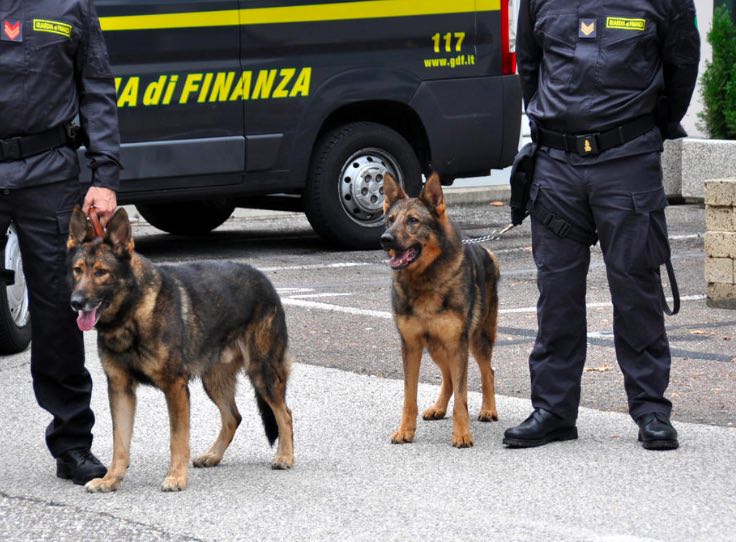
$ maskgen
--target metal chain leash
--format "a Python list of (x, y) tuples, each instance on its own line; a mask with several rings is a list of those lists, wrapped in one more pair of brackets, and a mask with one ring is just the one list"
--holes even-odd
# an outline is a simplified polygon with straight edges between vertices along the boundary
[(463, 244), (472, 244), (499, 240), (506, 233), (515, 227), (514, 224), (509, 224), (500, 230), (493, 230), (490, 234), (483, 236), (464, 239), (462, 241)]

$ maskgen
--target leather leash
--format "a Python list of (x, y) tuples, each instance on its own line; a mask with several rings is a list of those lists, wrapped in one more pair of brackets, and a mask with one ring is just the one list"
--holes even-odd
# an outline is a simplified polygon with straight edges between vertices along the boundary
[(105, 234), (104, 229), (100, 223), (97, 211), (95, 207), (90, 207), (88, 217), (91, 223), (96, 237), (100, 238), (104, 238)]

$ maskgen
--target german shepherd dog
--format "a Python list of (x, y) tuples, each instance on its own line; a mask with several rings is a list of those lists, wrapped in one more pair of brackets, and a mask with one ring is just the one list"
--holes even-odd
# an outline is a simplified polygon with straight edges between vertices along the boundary
[(108, 492), (118, 489), (128, 466), (138, 383), (149, 384), (163, 391), (169, 412), (171, 457), (168, 473), (161, 487), (162, 491), (181, 491), (187, 486), (190, 454), (190, 404), (188, 382), (197, 376), (201, 378), (205, 391), (218, 408), (221, 416), (221, 428), (218, 436), (208, 451), (193, 460), (194, 467), (211, 467), (219, 464), (241, 420), (235, 400), (237, 374), (243, 369), (253, 385), (268, 441), (273, 444), (278, 437), (278, 450), (271, 463), (273, 469), (289, 469), (293, 464), (292, 416), (285, 399), (290, 364), (287, 349), (287, 332), (283, 307), (272, 285), (262, 273), (245, 264), (223, 263), (198, 263), (173, 266), (157, 266), (136, 252), (127, 213), (122, 207), (114, 213), (103, 238), (96, 237), (89, 220), (77, 206), (70, 221), (67, 263), (72, 290), (71, 305), (78, 314), (77, 324), (84, 332), (97, 327), (99, 356), (107, 378), (110, 408), (113, 422), (113, 459), (106, 476), (87, 482), (86, 489), (91, 492)]
[(430, 176), (418, 198), (409, 198), (391, 175), (386, 175), (384, 181), (384, 208), (387, 229), (381, 238), (381, 244), (390, 256), (389, 264), (393, 270), (392, 299), (394, 318), (400, 335), (404, 374), (404, 399), (401, 423), (390, 439), (395, 444), (412, 442), (415, 436), (417, 411), (417, 393), (420, 363), (425, 347), (442, 372), (441, 388), (436, 402), (422, 413), (425, 421), (444, 418), (450, 397), (454, 394), (452, 445), (459, 448), (473, 446), (467, 403), (467, 372), (469, 351), (473, 354), (480, 368), (482, 387), (482, 404), (478, 419), (486, 423), (498, 419), (495, 398), (492, 352), (497, 330), (499, 267), (494, 253), (477, 245), (463, 245), (459, 234), (447, 214), (439, 176), (435, 173)]

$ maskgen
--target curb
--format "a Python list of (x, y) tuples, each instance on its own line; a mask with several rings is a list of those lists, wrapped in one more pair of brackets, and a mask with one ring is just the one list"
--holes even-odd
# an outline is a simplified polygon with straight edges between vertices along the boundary
[[(487, 205), (491, 202), (496, 201), (507, 203), (510, 198), (510, 188), (505, 185), (491, 185), (484, 187), (475, 187), (459, 188), (447, 187), (443, 188), (444, 193), (447, 204), (454, 207), (463, 206), (476, 206)], [(236, 208), (231, 218), (269, 218), (283, 216), (284, 211), (263, 210), (246, 208)], [(140, 225), (148, 224), (138, 212), (134, 205), (125, 205), (132, 223)]]
[(443, 189), (446, 201), (450, 205), (456, 206), (463, 205), (467, 206), (472, 205), (486, 205), (493, 201), (509, 202), (510, 198), (510, 187), (506, 185), (493, 185), (485, 187), (457, 188), (448, 187)]

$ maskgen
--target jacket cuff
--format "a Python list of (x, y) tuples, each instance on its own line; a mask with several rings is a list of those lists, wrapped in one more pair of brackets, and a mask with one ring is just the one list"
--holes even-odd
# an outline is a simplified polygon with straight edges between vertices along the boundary
[(117, 165), (110, 163), (106, 164), (101, 164), (96, 168), (92, 170), (92, 179), (91, 186), (107, 188), (117, 192), (119, 188), (119, 173), (120, 169)]
[(670, 122), (663, 128), (662, 133), (663, 138), (673, 140), (682, 138), (687, 137), (687, 133), (679, 122)]

